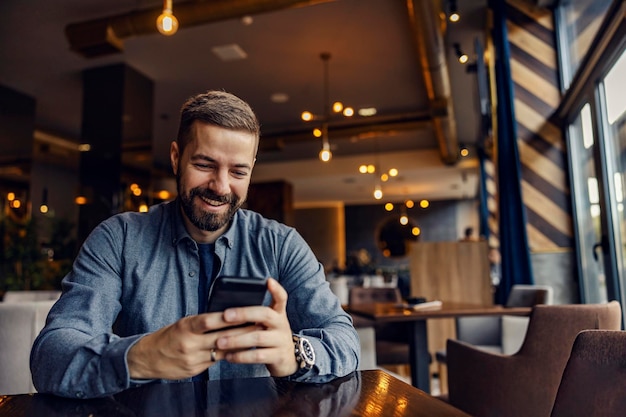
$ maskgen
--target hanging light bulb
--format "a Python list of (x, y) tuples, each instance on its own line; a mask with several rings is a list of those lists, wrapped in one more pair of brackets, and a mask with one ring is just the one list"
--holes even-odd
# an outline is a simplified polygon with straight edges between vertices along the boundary
[(354, 115), (354, 109), (350, 107), (345, 107), (342, 103), (338, 101), (331, 104), (329, 100), (329, 61), (332, 55), (328, 52), (324, 52), (319, 55), (323, 62), (323, 95), (324, 100), (323, 105), (324, 111), (322, 115), (316, 115), (308, 111), (301, 112), (301, 119), (307, 122), (317, 120), (322, 121), (322, 126), (318, 128), (313, 129), (313, 135), (317, 138), (322, 137), (322, 148), (319, 153), (319, 159), (324, 162), (330, 161), (332, 157), (332, 153), (330, 149), (329, 141), (328, 126), (331, 116), (331, 111), (334, 113), (341, 113), (346, 117), (350, 117)]
[(48, 204), (48, 192), (47, 187), (44, 187), (42, 193), (42, 202), (40, 206), (40, 212), (44, 214), (48, 213), (49, 209)]
[(382, 189), (381, 189), (380, 185), (376, 185), (375, 188), (374, 192), (373, 194), (375, 199), (379, 200), (382, 199), (383, 195)]
[(160, 33), (167, 36), (170, 36), (176, 33), (178, 28), (178, 22), (177, 18), (173, 15), (172, 6), (172, 0), (164, 0), (163, 12), (158, 16), (156, 23), (157, 28)]
[(332, 157), (332, 153), (330, 149), (327, 132), (327, 126), (325, 123), (322, 129), (323, 134), (322, 136), (323, 142), (321, 151), (319, 153), (319, 159), (323, 162), (328, 162), (330, 161)]
[(325, 145), (320, 152), (319, 155), (319, 159), (324, 162), (329, 162), (331, 159), (332, 157), (332, 153)]

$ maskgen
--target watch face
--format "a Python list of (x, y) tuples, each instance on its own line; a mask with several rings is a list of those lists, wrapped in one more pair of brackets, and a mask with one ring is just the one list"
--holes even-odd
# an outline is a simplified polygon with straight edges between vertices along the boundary
[(313, 348), (311, 344), (308, 339), (302, 338), (300, 338), (301, 350), (303, 358), (303, 359), (309, 367), (310, 366), (314, 365), (315, 361), (315, 356)]
[(312, 346), (309, 340), (305, 338), (296, 336), (294, 334), (295, 350), (296, 358), (301, 368), (305, 368), (310, 369), (315, 363), (315, 354)]

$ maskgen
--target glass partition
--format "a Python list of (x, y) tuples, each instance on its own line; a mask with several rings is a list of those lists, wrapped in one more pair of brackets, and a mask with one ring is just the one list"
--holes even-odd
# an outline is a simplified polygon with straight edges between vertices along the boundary
[(560, 2), (560, 6), (557, 11), (560, 29), (560, 35), (562, 39), (560, 50), (564, 90), (568, 87), (581, 62), (589, 50), (591, 44), (598, 32), (600, 26), (613, 0), (567, 0)]
[(613, 229), (610, 233), (615, 243), (617, 275), (615, 282), (609, 284), (615, 287), (612, 292), (620, 291), (623, 299), (625, 294), (619, 284), (626, 282), (625, 262), (626, 258), (626, 214), (624, 208), (626, 189), (626, 93), (626, 51), (622, 51), (621, 55), (604, 77), (600, 87), (600, 105), (606, 153), (609, 187), (610, 192), (608, 198), (611, 203), (613, 220), (609, 223), (613, 224)]
[(594, 146), (596, 142), (594, 137), (590, 104), (585, 103), (578, 116), (569, 127), (570, 153), (572, 164), (573, 193), (575, 202), (577, 237), (580, 255), (581, 278), (581, 296), (584, 301), (590, 303), (602, 302), (607, 300), (607, 295), (603, 252), (600, 247), (602, 238), (600, 194), (596, 164), (594, 158)]

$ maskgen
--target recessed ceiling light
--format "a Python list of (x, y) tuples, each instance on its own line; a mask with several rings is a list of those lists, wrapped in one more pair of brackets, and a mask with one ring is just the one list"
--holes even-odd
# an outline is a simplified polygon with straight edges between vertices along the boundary
[(362, 108), (358, 110), (358, 114), (363, 117), (374, 116), (377, 112), (376, 108), (371, 107), (369, 108)]
[(235, 44), (228, 44), (230, 45), (225, 45), (213, 47), (212, 50), (215, 55), (223, 61), (228, 61), (239, 60), (247, 58), (247, 54), (239, 45)]
[(277, 103), (284, 103), (288, 101), (289, 100), (289, 96), (285, 93), (273, 93), (270, 98), (272, 102)]

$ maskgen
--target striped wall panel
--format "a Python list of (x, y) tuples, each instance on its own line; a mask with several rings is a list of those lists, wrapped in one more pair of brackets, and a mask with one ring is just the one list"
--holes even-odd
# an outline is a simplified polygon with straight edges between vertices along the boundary
[(487, 227), (489, 231), (488, 243), (490, 248), (500, 248), (499, 239), (498, 208), (496, 174), (495, 165), (492, 160), (486, 159), (484, 162), (485, 180), (487, 209), (488, 216), (487, 221)]
[(509, 39), (511, 75), (513, 82), (515, 100), (514, 104), (522, 177), (522, 193), (526, 209), (528, 242), (532, 252), (544, 252), (573, 247), (573, 233), (571, 203), (568, 177), (567, 156), (563, 135), (560, 129), (552, 120), (561, 99), (559, 85), (555, 35), (551, 11), (537, 7), (525, 0), (507, 0), (507, 27)]

